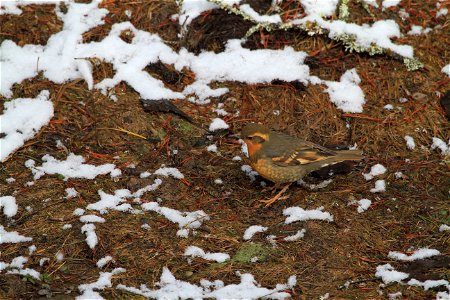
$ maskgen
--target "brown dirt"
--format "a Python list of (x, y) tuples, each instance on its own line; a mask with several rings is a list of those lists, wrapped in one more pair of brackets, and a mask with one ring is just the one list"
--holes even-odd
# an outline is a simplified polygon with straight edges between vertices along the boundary
[[(196, 127), (172, 114), (149, 114), (144, 112), (137, 93), (123, 83), (114, 89), (120, 101), (114, 102), (97, 91), (89, 91), (83, 80), (59, 85), (38, 78), (15, 85), (14, 97), (35, 97), (41, 89), (49, 89), (56, 109), (52, 122), (0, 167), (0, 194), (11, 195), (15, 190), (19, 209), (16, 220), (7, 228), (33, 238), (33, 242), (1, 245), (0, 261), (10, 262), (14, 257), (25, 254), (29, 245), (34, 244), (38, 249), (26, 265), (45, 274), (45, 281), (20, 280), (14, 275), (0, 276), (0, 297), (28, 299), (38, 298), (38, 291), (47, 287), (55, 298), (75, 297), (80, 284), (95, 281), (98, 277), (97, 260), (106, 255), (112, 255), (116, 261), (107, 267), (124, 267), (128, 271), (114, 277), (113, 282), (138, 287), (141, 283), (153, 287), (159, 278), (163, 266), (168, 266), (178, 279), (196, 283), (202, 278), (219, 279), (229, 283), (238, 282), (236, 271), (253, 273), (262, 286), (273, 287), (295, 274), (299, 280), (292, 297), (298, 299), (315, 299), (328, 292), (336, 299), (382, 299), (377, 290), (381, 282), (374, 277), (376, 265), (387, 263), (419, 275), (421, 279), (450, 279), (449, 270), (439, 264), (413, 265), (391, 261), (386, 254), (392, 250), (405, 252), (412, 247), (438, 248), (443, 254), (440, 259), (448, 262), (450, 251), (450, 234), (438, 232), (439, 224), (450, 223), (449, 197), (449, 165), (438, 152), (428, 150), (433, 136), (449, 140), (449, 124), (436, 96), (450, 88), (449, 80), (440, 70), (450, 59), (450, 38), (446, 33), (449, 23), (434, 18), (436, 8), (433, 4), (410, 0), (401, 4), (413, 17), (402, 22), (393, 9), (377, 14), (377, 18), (393, 18), (407, 31), (411, 22), (427, 26), (444, 25), (425, 36), (404, 36), (399, 42), (412, 45), (418, 58), (425, 63), (426, 69), (408, 73), (402, 63), (386, 55), (371, 56), (345, 52), (342, 45), (321, 36), (309, 37), (298, 31), (259, 33), (250, 38), (249, 48), (279, 48), (285, 45), (313, 54), (309, 61), (312, 73), (325, 79), (338, 80), (345, 70), (356, 66), (367, 101), (362, 114), (344, 114), (332, 104), (320, 86), (299, 87), (289, 83), (250, 85), (234, 82), (220, 83), (230, 88), (230, 93), (208, 105), (198, 106), (183, 100), (173, 102), (202, 126)], [(322, 144), (341, 145), (356, 142), (367, 158), (348, 174), (334, 176), (331, 184), (323, 190), (312, 191), (296, 186), (289, 188), (290, 198), (269, 208), (256, 208), (257, 201), (272, 195), (260, 187), (260, 178), (251, 183), (240, 169), (241, 163), (231, 159), (240, 154), (240, 145), (230, 136), (239, 132), (242, 125), (251, 121), (261, 121), (276, 129)], [(162, 164), (179, 168), (186, 178), (186, 182), (169, 178), (154, 192), (144, 195), (143, 202), (163, 198), (163, 205), (183, 211), (203, 210), (212, 217), (200, 229), (197, 235), (187, 239), (173, 238), (179, 226), (152, 212), (138, 215), (109, 211), (106, 223), (96, 225), (99, 242), (94, 251), (89, 249), (80, 230), (82, 224), (72, 214), (74, 209), (98, 201), (98, 189), (110, 193), (119, 188), (135, 190), (154, 180), (139, 178), (139, 172), (158, 169)], [(114, 163), (125, 172), (116, 183), (106, 175), (90, 180), (62, 180), (55, 176), (45, 176), (30, 186), (24, 185), (33, 178), (23, 162), (31, 158), (38, 162), (45, 153), (63, 160), (70, 151), (82, 155), (92, 164)], [(106, 2), (110, 13), (107, 18), (114, 22), (126, 20), (124, 9), (132, 10), (132, 23), (138, 28), (158, 33), (176, 49), (181, 47), (177, 38), (178, 26), (169, 19), (176, 11), (176, 4), (166, 1), (136, 1)], [(10, 39), (22, 45), (29, 43), (43, 43), (62, 27), (49, 6), (28, 6), (22, 16), (0, 16), (2, 25), (1, 40)], [(233, 257), (247, 243), (242, 240), (244, 230), (255, 223), (267, 226), (280, 243), (274, 249), (262, 234), (254, 238), (268, 252), (263, 261), (256, 263), (233, 261), (226, 264), (213, 264), (201, 259), (194, 259), (190, 265), (182, 255), (186, 246), (195, 245), (211, 252), (227, 252)], [(202, 15), (193, 23), (196, 29), (206, 26), (203, 34), (186, 42), (193, 51), (210, 50), (219, 51), (229, 37), (241, 38), (249, 25), (244, 22), (232, 33), (225, 29), (235, 16), (215, 12)], [(220, 101), (229, 113), (241, 112), (240, 117), (226, 117), (231, 130), (211, 136), (219, 147), (220, 154), (207, 153), (206, 146), (210, 143), (204, 130), (215, 115), (211, 110)], [(308, 221), (284, 225), (283, 208), (296, 205), (309, 210), (321, 206), (334, 215), (335, 222)], [(361, 174), (377, 163), (383, 164), (389, 171), (379, 178), (387, 180), (387, 192), (375, 195), (369, 192), (374, 182), (366, 182)], [(401, 291), (406, 299), (430, 299), (437, 291), (395, 284), (383, 288), (384, 294)], [(369, 197), (374, 203), (366, 213), (358, 214), (348, 201)], [(85, 40), (100, 40), (109, 32), (111, 21), (85, 35)], [(101, 293), (108, 298), (140, 298), (116, 289), (107, 289)], [(282, 238), (303, 228), (307, 230), (305, 237), (297, 242), (282, 242)], [(113, 74), (108, 64), (100, 64), (95, 71), (96, 81)], [(193, 74), (181, 74), (179, 79), (165, 83), (178, 91)], [(352, 18), (358, 23), (374, 20), (362, 9), (356, 8)], [(161, 141), (156, 143), (105, 128), (120, 128)], [(81, 194), (72, 200), (61, 199), (67, 187), (75, 187)], [(403, 137), (407, 134), (414, 138), (418, 147), (413, 151), (407, 149)], [(149, 72), (164, 80), (163, 67), (149, 66)], [(402, 109), (389, 111), (382, 109), (389, 102)], [(59, 250), (65, 254), (65, 260), (59, 263), (54, 257)], [(39, 258), (50, 257), (49, 263), (39, 268)], [(69, 150), (55, 147), (59, 138)], [(4, 184), (7, 177), (15, 177), (16, 183)], [(406, 178), (396, 179), (393, 174), (402, 171)], [(139, 226), (147, 222), (152, 228), (148, 232)], [(216, 177), (224, 181), (224, 186), (213, 184)], [(62, 224), (72, 223), (73, 229), (63, 230)], [(125, 168), (131, 163), (135, 164), (138, 172)], [(399, 97), (407, 97), (408, 103), (398, 103)], [(180, 154), (174, 156), (168, 151), (178, 149)], [(1, 214), (0, 224), (7, 224), (6, 218)], [(353, 282), (347, 288), (340, 288), (347, 281)], [(259, 43), (259, 37), (268, 40), (264, 45)], [(32, 213), (24, 209), (32, 205)], [(345, 122), (350, 123), (350, 134)]]

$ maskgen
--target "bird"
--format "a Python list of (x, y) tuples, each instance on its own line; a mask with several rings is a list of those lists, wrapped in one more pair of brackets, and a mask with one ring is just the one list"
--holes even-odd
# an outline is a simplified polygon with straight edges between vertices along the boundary
[(358, 161), (363, 159), (362, 151), (358, 150), (332, 150), (314, 143), (295, 137), (271, 130), (267, 126), (256, 123), (249, 123), (241, 131), (241, 138), (246, 144), (251, 167), (256, 171), (264, 178), (273, 182), (278, 186), (282, 184), (288, 184), (274, 197), (267, 200), (261, 200), (266, 207), (278, 200), (285, 199), (288, 197), (282, 195), (289, 187), (294, 182), (298, 181), (308, 174), (323, 167), (345, 161)]

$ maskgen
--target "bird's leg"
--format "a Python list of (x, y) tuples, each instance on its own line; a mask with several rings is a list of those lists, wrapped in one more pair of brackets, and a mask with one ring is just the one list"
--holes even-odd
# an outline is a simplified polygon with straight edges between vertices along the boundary
[(273, 197), (267, 200), (261, 200), (259, 201), (265, 204), (265, 207), (267, 207), (271, 205), (278, 200), (283, 200), (288, 198), (290, 196), (282, 196), (290, 186), (293, 183), (289, 183), (278, 193)]
[(269, 192), (269, 190), (271, 194), (274, 194), (277, 190), (281, 188), (281, 184), (277, 183), (276, 182), (273, 186), (269, 187), (265, 187), (262, 191), (262, 193)]

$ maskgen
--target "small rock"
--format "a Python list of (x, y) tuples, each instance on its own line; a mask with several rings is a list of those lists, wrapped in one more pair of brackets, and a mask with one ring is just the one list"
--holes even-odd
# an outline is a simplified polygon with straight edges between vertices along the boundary
[(42, 289), (38, 291), (38, 294), (42, 296), (50, 295), (50, 291), (49, 291), (46, 289)]

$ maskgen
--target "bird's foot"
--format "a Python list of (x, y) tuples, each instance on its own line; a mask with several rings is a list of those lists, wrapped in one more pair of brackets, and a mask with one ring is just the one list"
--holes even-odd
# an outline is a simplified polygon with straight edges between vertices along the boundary
[(269, 199), (265, 200), (259, 200), (259, 202), (263, 203), (265, 207), (267, 207), (271, 205), (275, 202), (279, 200), (284, 200), (289, 198), (289, 195), (283, 195), (289, 187), (292, 184), (288, 184), (278, 193), (273, 197)]

